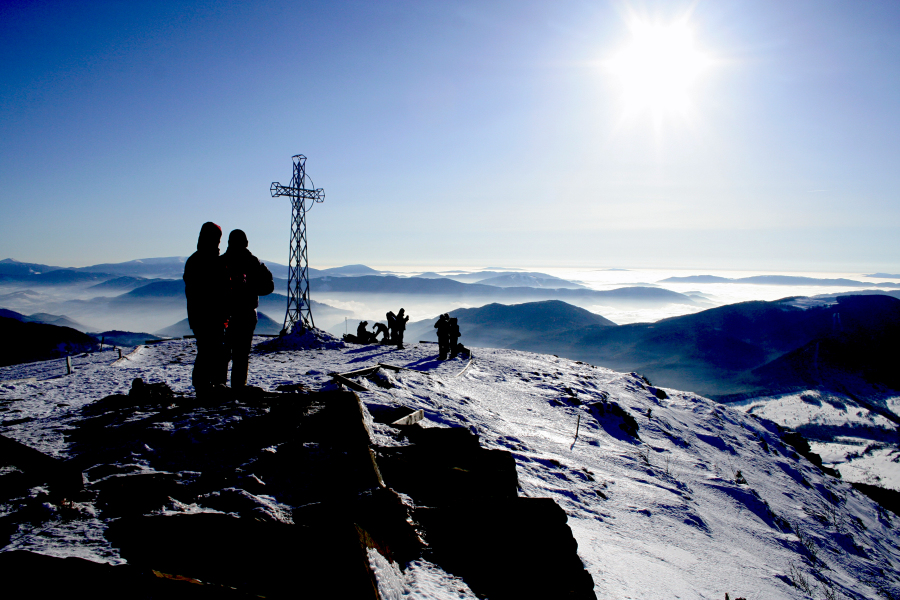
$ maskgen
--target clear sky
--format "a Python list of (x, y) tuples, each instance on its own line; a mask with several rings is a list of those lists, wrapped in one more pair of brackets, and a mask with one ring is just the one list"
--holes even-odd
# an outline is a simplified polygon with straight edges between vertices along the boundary
[(327, 197), (309, 213), (310, 264), (319, 268), (343, 264), (406, 265), (661, 267), (900, 272), (900, 2), (815, 0), (659, 2), (553, 1), (330, 1), (90, 2), (5, 0), (0, 12), (0, 257), (67, 266), (191, 254), (203, 221), (246, 230), (252, 251), (265, 259), (288, 262), (290, 201), (269, 196), (271, 181), (290, 182), (292, 154), (306, 154), (308, 172)]

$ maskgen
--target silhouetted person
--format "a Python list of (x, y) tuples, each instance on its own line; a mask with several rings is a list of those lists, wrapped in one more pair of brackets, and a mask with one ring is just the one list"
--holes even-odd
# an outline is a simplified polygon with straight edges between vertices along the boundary
[(183, 276), (189, 325), (194, 333), (197, 345), (197, 352), (192, 373), (192, 383), (198, 395), (206, 393), (216, 384), (225, 384), (227, 377), (227, 359), (224, 352), (225, 334), (225, 324), (228, 316), (224, 298), (225, 282), (223, 267), (219, 254), (219, 248), (222, 232), (219, 226), (211, 222), (202, 224), (197, 244), (197, 251), (190, 256), (186, 262)]
[(450, 359), (455, 358), (459, 353), (459, 348), (458, 341), (460, 336), (460, 332), (457, 318), (449, 318), (449, 335)]
[(258, 319), (256, 310), (260, 295), (267, 295), (274, 290), (273, 276), (266, 266), (257, 259), (248, 249), (248, 241), (246, 235), (242, 230), (237, 229), (230, 232), (227, 251), (222, 256), (228, 286), (227, 297), (228, 315), (229, 315), (226, 338), (232, 362), (231, 388), (238, 389), (245, 387), (247, 383), (249, 360), (252, 338)]
[(391, 343), (396, 343), (396, 316), (391, 310), (386, 313), (387, 326), (389, 334), (389, 339)]
[(434, 326), (437, 330), (438, 345), (439, 351), (439, 360), (446, 360), (450, 349), (449, 343), (450, 339), (450, 322), (449, 315), (445, 313), (446, 314), (441, 314)]
[(378, 342), (377, 336), (380, 334), (382, 335), (381, 343), (385, 343), (389, 341), (390, 337), (389, 329), (384, 323), (376, 322), (373, 326), (374, 328), (373, 341)]
[(370, 334), (366, 328), (369, 322), (365, 321), (361, 321), (357, 328), (357, 337), (358, 343), (362, 344), (366, 344), (370, 343)]
[(405, 311), (402, 307), (397, 314), (394, 329), (394, 341), (396, 342), (398, 349), (403, 349), (403, 340), (406, 324), (410, 317), (405, 315)]

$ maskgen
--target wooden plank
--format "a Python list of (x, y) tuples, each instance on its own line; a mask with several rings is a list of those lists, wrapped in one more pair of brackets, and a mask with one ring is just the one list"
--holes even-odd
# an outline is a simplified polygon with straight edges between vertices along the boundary
[(381, 366), (369, 367), (353, 371), (343, 373), (339, 373), (344, 377), (354, 377), (367, 376), (374, 373), (378, 371)]
[(393, 425), (412, 425), (416, 423), (424, 418), (424, 413), (423, 409), (418, 409), (412, 413), (395, 421), (390, 424)]
[(130, 361), (132, 357), (138, 353), (145, 346), (141, 345), (137, 345), (128, 355), (122, 356), (110, 365), (115, 365), (123, 363), (123, 361)]
[(464, 368), (458, 373), (454, 376), (452, 377), (454, 378), (458, 377), (464, 374), (469, 367), (470, 367), (474, 360), (474, 356), (472, 355), (470, 350), (470, 357), (468, 362)]
[(338, 383), (345, 386), (351, 390), (363, 392), (368, 391), (368, 389), (361, 385), (348, 379), (342, 375), (337, 373), (333, 373), (329, 375)]
[(398, 372), (402, 370), (410, 370), (412, 369), (407, 369), (403, 367), (396, 366), (385, 363), (378, 363), (379, 366), (393, 371)]
[(418, 342), (421, 344), (438, 344), (438, 342), (433, 341), (429, 341), (421, 340)]

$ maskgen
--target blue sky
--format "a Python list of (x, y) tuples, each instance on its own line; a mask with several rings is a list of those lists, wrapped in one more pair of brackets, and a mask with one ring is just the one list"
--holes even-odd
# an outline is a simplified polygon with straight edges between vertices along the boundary
[[(245, 230), (256, 255), (283, 263), (288, 257), (290, 202), (268, 195), (271, 181), (290, 182), (292, 154), (306, 154), (308, 172), (327, 198), (309, 214), (310, 262), (317, 267), (354, 263), (375, 265), (663, 267), (847, 271), (900, 270), (896, 239), (900, 216), (900, 3), (812, 1), (601, 2), (457, 1), (433, 2), (155, 2), (4, 2), (0, 15), (0, 257), (69, 266), (191, 253), (203, 221)], [(628, 99), (608, 62), (631, 43), (635, 23), (667, 24), (683, 23), (708, 64), (686, 89), (687, 105), (645, 111)]]

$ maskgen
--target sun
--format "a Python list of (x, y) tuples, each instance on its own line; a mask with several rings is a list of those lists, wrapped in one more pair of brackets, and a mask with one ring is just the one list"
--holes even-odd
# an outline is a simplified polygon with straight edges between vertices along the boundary
[(669, 112), (683, 112), (690, 107), (689, 92), (699, 77), (712, 63), (711, 59), (696, 48), (691, 30), (685, 20), (664, 25), (635, 21), (630, 26), (632, 38), (629, 44), (605, 63), (608, 69), (620, 82), (626, 109), (630, 112), (650, 111), (657, 114)]

